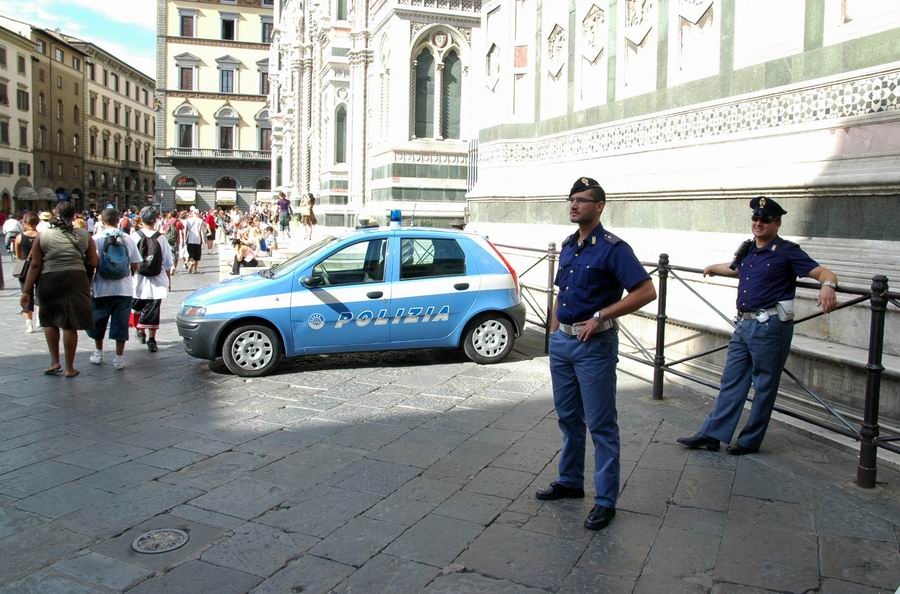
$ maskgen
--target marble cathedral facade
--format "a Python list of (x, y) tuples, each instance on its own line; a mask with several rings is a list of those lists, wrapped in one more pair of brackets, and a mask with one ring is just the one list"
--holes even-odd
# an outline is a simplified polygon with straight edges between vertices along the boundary
[(383, 217), (392, 209), (401, 209), (405, 219), (420, 225), (447, 226), (464, 222), (470, 138), (476, 137), (474, 114), (477, 108), (475, 49), (480, 44), (481, 0), (284, 0), (276, 6), (276, 26), (270, 58), (270, 99), (273, 128), (273, 189), (286, 192), (295, 204), (308, 192), (316, 195), (318, 220), (326, 226), (353, 226), (360, 215)]

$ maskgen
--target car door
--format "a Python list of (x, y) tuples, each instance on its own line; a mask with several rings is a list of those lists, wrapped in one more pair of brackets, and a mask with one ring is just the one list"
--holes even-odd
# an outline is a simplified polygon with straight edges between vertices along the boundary
[(391, 304), (392, 315), (390, 329), (391, 343), (395, 346), (442, 346), (442, 341), (449, 337), (463, 323), (477, 296), (480, 285), (480, 276), (474, 273), (474, 263), (469, 261), (461, 244), (456, 238), (401, 235), (396, 238), (397, 266), (393, 276), (394, 280)]
[(385, 237), (363, 239), (345, 246), (315, 263), (297, 276), (292, 294), (292, 325), (296, 344), (307, 353), (370, 350), (387, 347), (389, 337), (389, 314), (392, 284), (388, 282), (387, 249), (389, 240)]

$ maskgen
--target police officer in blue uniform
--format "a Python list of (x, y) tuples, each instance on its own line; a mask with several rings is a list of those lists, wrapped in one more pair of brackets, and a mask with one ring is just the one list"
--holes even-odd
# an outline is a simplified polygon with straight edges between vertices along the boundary
[(710, 450), (718, 450), (720, 441), (730, 442), (739, 421), (751, 384), (756, 388), (748, 421), (740, 433), (736, 444), (727, 448), (728, 454), (741, 455), (757, 452), (764, 438), (775, 402), (780, 379), (790, 348), (793, 332), (793, 304), (797, 277), (812, 277), (822, 284), (817, 303), (825, 313), (831, 312), (836, 306), (835, 291), (838, 279), (831, 271), (815, 262), (797, 245), (778, 236), (782, 216), (788, 213), (772, 199), (761, 196), (750, 201), (753, 239), (745, 241), (736, 253), (734, 262), (706, 266), (704, 275), (738, 277), (737, 324), (729, 344), (718, 399), (696, 435), (676, 440), (689, 448), (705, 447)]
[(618, 342), (616, 318), (635, 311), (656, 298), (656, 292), (648, 274), (635, 256), (629, 245), (603, 228), (599, 219), (606, 205), (605, 193), (596, 180), (583, 177), (576, 180), (569, 194), (570, 221), (578, 225), (578, 230), (563, 241), (555, 283), (559, 290), (551, 320), (550, 363), (554, 402), (563, 439), (557, 480), (535, 494), (539, 500), (553, 500), (567, 497), (584, 498), (585, 431), (587, 427), (593, 442), (595, 463), (594, 482), (596, 491), (595, 504), (584, 523), (586, 528), (596, 530), (604, 528), (613, 519), (619, 488), (619, 437), (616, 407), (616, 370)]

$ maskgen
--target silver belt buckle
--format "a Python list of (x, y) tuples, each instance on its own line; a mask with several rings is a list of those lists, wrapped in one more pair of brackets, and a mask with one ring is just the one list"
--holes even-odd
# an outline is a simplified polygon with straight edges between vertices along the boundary
[(769, 320), (770, 316), (769, 311), (765, 309), (761, 309), (756, 312), (755, 317), (756, 321), (760, 323), (765, 323)]

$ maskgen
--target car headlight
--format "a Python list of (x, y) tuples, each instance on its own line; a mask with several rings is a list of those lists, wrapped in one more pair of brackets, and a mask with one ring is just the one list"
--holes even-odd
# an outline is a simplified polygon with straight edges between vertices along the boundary
[(198, 306), (185, 304), (182, 308), (181, 313), (184, 316), (188, 317), (203, 318), (206, 312), (206, 308)]

